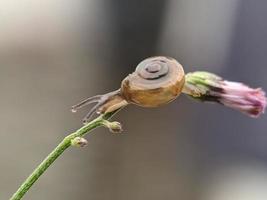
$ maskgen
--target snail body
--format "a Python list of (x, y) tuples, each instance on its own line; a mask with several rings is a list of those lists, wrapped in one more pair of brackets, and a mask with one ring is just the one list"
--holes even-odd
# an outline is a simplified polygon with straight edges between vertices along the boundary
[(139, 63), (134, 73), (130, 74), (123, 80), (121, 84), (121, 88), (113, 92), (108, 93), (103, 95), (99, 95), (86, 99), (78, 104), (72, 107), (72, 111), (75, 112), (80, 108), (86, 105), (93, 103), (97, 103), (84, 118), (85, 124), (95, 112), (101, 114), (114, 111), (119, 109), (129, 104), (134, 104), (143, 107), (157, 107), (168, 103), (172, 101), (178, 97), (182, 91), (185, 81), (185, 76), (184, 71), (182, 65), (178, 63), (175, 59), (167, 57), (160, 56), (148, 58)]

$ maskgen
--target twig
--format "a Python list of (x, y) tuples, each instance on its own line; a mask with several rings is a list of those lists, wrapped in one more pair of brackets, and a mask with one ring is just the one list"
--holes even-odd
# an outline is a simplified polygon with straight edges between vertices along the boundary
[(72, 140), (78, 137), (82, 137), (92, 130), (96, 128), (101, 126), (105, 126), (106, 120), (107, 120), (113, 116), (116, 112), (115, 110), (114, 112), (105, 114), (98, 117), (85, 125), (73, 133), (65, 137), (63, 140), (42, 162), (32, 173), (22, 184), (9, 200), (20, 200), (38, 179), (49, 167), (65, 150), (71, 146), (71, 144)]

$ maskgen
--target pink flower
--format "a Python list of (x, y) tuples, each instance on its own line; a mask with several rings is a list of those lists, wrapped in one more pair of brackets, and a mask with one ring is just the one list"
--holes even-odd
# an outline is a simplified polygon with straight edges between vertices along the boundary
[(199, 99), (203, 101), (217, 102), (246, 114), (252, 117), (259, 117), (265, 111), (267, 100), (264, 91), (260, 88), (254, 89), (247, 86), (241, 83), (235, 82), (225, 81), (220, 77), (216, 75), (206, 72), (195, 72), (187, 74), (186, 78), (186, 82), (184, 92), (194, 98)]
[(254, 89), (247, 86), (241, 83), (230, 82), (228, 81), (224, 81), (223, 80), (222, 85), (223, 92), (219, 101), (224, 105), (240, 111), (252, 117), (258, 117), (261, 115), (260, 114), (264, 113), (266, 105), (266, 101), (265, 92), (260, 88)]

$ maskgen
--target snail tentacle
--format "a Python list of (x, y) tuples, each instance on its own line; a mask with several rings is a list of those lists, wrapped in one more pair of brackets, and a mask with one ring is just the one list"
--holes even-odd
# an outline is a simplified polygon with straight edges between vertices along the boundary
[(83, 119), (83, 122), (84, 124), (88, 122), (97, 110), (103, 103), (100, 102), (94, 106), (86, 115)]
[(90, 104), (99, 102), (102, 96), (103, 95), (95, 95), (97, 96), (90, 97), (84, 100), (77, 104), (72, 106), (71, 109), (72, 107), (71, 111), (73, 112), (77, 112), (77, 110), (88, 105), (90, 105)]
[(120, 89), (118, 90), (101, 95), (97, 95), (92, 97), (90, 97), (77, 104), (73, 106), (72, 107), (72, 112), (76, 112), (79, 109), (86, 106), (91, 104), (96, 103), (96, 105), (91, 108), (89, 112), (87, 114), (83, 119), (83, 123), (87, 123), (90, 119), (95, 113), (99, 114), (103, 114), (107, 112), (111, 112), (120, 108), (123, 107), (128, 104), (126, 100), (121, 96), (120, 91)]

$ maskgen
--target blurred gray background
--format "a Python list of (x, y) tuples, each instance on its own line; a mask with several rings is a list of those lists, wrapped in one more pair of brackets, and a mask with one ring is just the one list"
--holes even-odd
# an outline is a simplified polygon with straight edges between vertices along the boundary
[[(0, 0), (0, 111), (0, 199), (8, 199), (21, 183), (51, 150), (68, 134), (81, 126), (81, 120), (88, 109), (73, 115), (70, 111), (70, 107), (84, 98), (97, 94), (108, 92), (119, 88), (121, 80), (135, 69), (136, 65), (145, 58), (156, 55), (174, 56), (183, 66), (186, 72), (198, 70), (204, 70), (216, 73), (230, 80), (241, 81), (255, 87), (262, 87), (267, 91), (267, 23), (267, 0), (237, 0), (170, 0), (160, 1), (154, 0), (134, 1), (112, 0), (48, 0), (44, 1), (24, 0)], [(53, 164), (28, 193), (24, 198), (31, 200), (45, 200), (49, 199), (66, 200), (82, 199), (107, 200), (178, 200), (265, 200), (267, 196), (267, 148), (266, 115), (256, 120), (218, 105), (197, 103), (183, 95), (174, 102), (158, 109), (145, 109), (134, 106), (129, 106), (114, 117), (123, 124), (125, 132), (121, 135), (110, 134), (105, 128), (98, 129), (88, 136), (89, 145), (84, 149), (72, 148), (68, 150)]]

